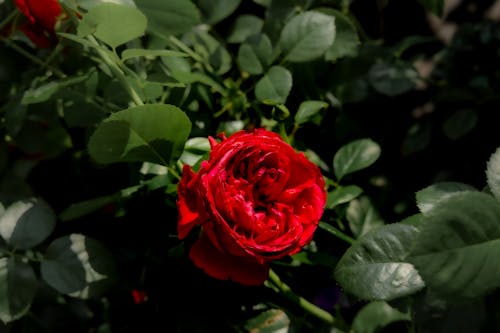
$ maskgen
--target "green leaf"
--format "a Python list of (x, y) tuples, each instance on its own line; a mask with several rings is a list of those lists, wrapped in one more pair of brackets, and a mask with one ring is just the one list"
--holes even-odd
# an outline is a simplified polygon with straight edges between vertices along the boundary
[(284, 332), (288, 332), (291, 323), (289, 318), (286, 313), (282, 310), (276, 309), (271, 309), (261, 313), (255, 317), (249, 320), (245, 323), (244, 327), (246, 332), (261, 333), (269, 333)]
[(478, 119), (477, 115), (475, 110), (467, 109), (462, 109), (464, 110), (459, 110), (454, 113), (447, 119), (443, 125), (443, 130), (446, 136), (452, 140), (456, 140), (462, 137), (474, 129), (477, 123)]
[(110, 282), (110, 278), (113, 278), (116, 272), (111, 256), (105, 248), (97, 241), (79, 234), (71, 234), (57, 239), (49, 245), (45, 254), (44, 259), (41, 264), (41, 270), (42, 278), (51, 286), (58, 291), (62, 293), (81, 298), (87, 298), (99, 293), (101, 288)]
[(375, 142), (370, 139), (359, 139), (342, 146), (336, 153), (333, 160), (333, 164), (334, 172), (338, 180), (340, 180), (346, 175), (365, 168), (371, 165), (379, 158), (381, 151), (380, 146)]
[(335, 278), (345, 290), (362, 299), (371, 300), (390, 300), (412, 294), (424, 287), (424, 283), (416, 269), (406, 260), (413, 242), (418, 233), (418, 229), (412, 226), (401, 224), (391, 224), (373, 230), (365, 235), (347, 250), (337, 265), (335, 271)]
[(78, 27), (78, 36), (83, 37), (92, 34), (99, 39), (113, 48), (144, 35), (147, 25), (147, 17), (139, 10), (130, 6), (111, 3), (103, 3), (90, 9), (83, 17)]
[(279, 66), (272, 66), (269, 70), (257, 83), (255, 89), (255, 93), (256, 97), (259, 101), (270, 100), (280, 104), (284, 104), (291, 90), (292, 86), (292, 74), (288, 70), (283, 67)]
[(371, 201), (366, 195), (361, 197), (350, 201), (347, 209), (346, 216), (349, 226), (354, 235), (358, 238), (369, 231), (380, 226), (384, 225), (384, 221), (381, 218), (378, 212), (371, 202)]
[[(78, 0), (78, 6), (88, 10), (89, 9), (98, 5), (105, 2), (110, 2), (118, 4), (126, 5), (130, 6), (135, 7), (134, 0)], [(68, 3), (68, 0), (64, 2)]]
[(487, 164), (486, 174), (487, 178), (487, 182), (488, 186), (495, 197), (500, 200), (500, 148), (498, 148), (491, 156)]
[(259, 34), (250, 37), (242, 44), (240, 46), (237, 57), (238, 62), (241, 69), (251, 74), (262, 74), (271, 62), (272, 58), (272, 44), (268, 37), (264, 34)]
[(128, 59), (140, 57), (187, 57), (188, 55), (182, 52), (169, 50), (158, 50), (146, 49), (136, 48), (134, 49), (127, 49), (122, 52), (121, 57), (124, 61)]
[(344, 186), (340, 186), (336, 188), (332, 191), (328, 193), (326, 208), (331, 209), (341, 204), (346, 203), (354, 199), (360, 195), (363, 191), (361, 188), (355, 185)]
[(20, 318), (28, 312), (35, 295), (38, 284), (33, 268), (29, 265), (12, 258), (6, 258), (0, 258), (0, 321), (4, 323), (8, 323)]
[(444, 11), (445, 1), (446, 0), (420, 0), (420, 1), (424, 7), (425, 7), (433, 13), (438, 16), (442, 16)]
[(147, 30), (165, 38), (171, 35), (177, 35), (188, 31), (195, 26), (201, 23), (199, 11), (191, 1), (185, 0), (170, 0), (166, 1), (150, 0), (135, 0), (137, 7), (146, 15), (148, 22)]
[(261, 32), (264, 21), (260, 18), (254, 15), (240, 15), (236, 20), (233, 27), (231, 32), (227, 38), (227, 43), (241, 43), (245, 41), (249, 37), (253, 35), (259, 34)]
[(335, 38), (335, 18), (318, 12), (308, 11), (296, 16), (287, 22), (281, 33), (280, 40), (280, 45), (284, 51), (286, 59), (292, 62), (303, 62), (313, 60), (323, 55), (333, 43)]
[(446, 200), (450, 197), (456, 194), (466, 191), (478, 191), (473, 187), (466, 184), (455, 182), (441, 182), (429, 186), (421, 190), (416, 193), (416, 199), (417, 205), (420, 211), (425, 214), (432, 210), (434, 208), (439, 206), (442, 202)]
[(451, 298), (472, 298), (481, 296), (496, 288), (500, 287), (500, 272), (498, 264), (498, 259), (500, 255), (500, 204), (489, 195), (479, 192), (464, 192), (452, 196), (430, 211), (426, 216), (427, 222), (420, 228), (421, 232), (415, 242), (409, 261), (415, 265), (427, 285), (439, 295)]
[(77, 76), (66, 79), (55, 81), (48, 82), (36, 87), (31, 88), (25, 92), (21, 101), (21, 104), (27, 105), (28, 104), (42, 103), (48, 100), (61, 89), (65, 87), (69, 87), (76, 84), (81, 83), (89, 79), (91, 72), (84, 75)]
[(67, 221), (72, 220), (96, 211), (117, 200), (117, 195), (109, 195), (83, 201), (71, 205), (60, 213), (59, 218), (63, 221)]
[(207, 138), (203, 137), (194, 137), (187, 140), (184, 150), (180, 158), (181, 164), (187, 164), (193, 166), (208, 153), (211, 149), (210, 144)]
[(99, 126), (90, 138), (88, 145), (90, 155), (99, 163), (130, 162), (138, 161), (142, 162), (146, 161), (159, 164), (168, 165), (179, 158), (181, 154), (191, 129), (191, 122), (184, 112), (172, 105), (149, 104), (130, 108), (113, 114), (103, 122)]
[(336, 10), (328, 8), (320, 11), (324, 13), (335, 17), (336, 36), (334, 41), (325, 54), (325, 59), (328, 61), (335, 61), (341, 58), (351, 56), (356, 56), (360, 45), (360, 42), (355, 25), (347, 16)]
[(224, 19), (233, 13), (237, 9), (241, 2), (241, 0), (197, 0), (196, 3), (200, 9), (203, 14), (204, 20), (207, 23), (212, 25)]
[(51, 208), (46, 203), (39, 199), (32, 198), (28, 200), (24, 200), (16, 202), (9, 206), (0, 218), (0, 234), (5, 241), (10, 245), (19, 249), (29, 249), (43, 242), (52, 232), (55, 226), (56, 221), (56, 217)]
[(392, 323), (400, 321), (410, 321), (411, 318), (409, 314), (403, 313), (387, 304), (387, 302), (381, 301), (374, 301), (364, 306), (356, 315), (352, 324), (352, 330), (357, 333), (374, 333), (378, 332), (383, 328)]
[(328, 103), (321, 101), (317, 101), (312, 100), (308, 101), (305, 101), (300, 104), (297, 112), (295, 115), (295, 124), (300, 125), (309, 121), (321, 111), (321, 109), (324, 109), (328, 107)]
[(391, 97), (399, 95), (409, 91), (414, 88), (418, 77), (416, 70), (409, 65), (405, 64), (397, 64), (377, 63), (371, 67), (368, 76), (370, 83), (377, 92)]

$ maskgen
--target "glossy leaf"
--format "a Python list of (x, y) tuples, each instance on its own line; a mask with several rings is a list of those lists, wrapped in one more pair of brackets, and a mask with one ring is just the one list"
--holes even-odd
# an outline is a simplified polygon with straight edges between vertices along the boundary
[(313, 100), (309, 101), (305, 101), (300, 104), (297, 112), (295, 116), (295, 123), (299, 125), (309, 121), (315, 116), (323, 109), (328, 108), (328, 103), (321, 101), (316, 101)]
[(486, 174), (487, 178), (487, 182), (490, 189), (494, 196), (500, 201), (500, 148), (497, 149), (491, 156), (487, 164)]
[(240, 46), (237, 57), (238, 62), (241, 69), (251, 74), (262, 74), (271, 62), (272, 58), (272, 44), (268, 37), (264, 34), (259, 34), (250, 37), (242, 44)]
[(434, 207), (439, 207), (440, 203), (446, 200), (450, 197), (458, 193), (466, 191), (478, 191), (473, 187), (466, 184), (455, 182), (441, 182), (429, 186), (421, 190), (416, 193), (416, 199), (417, 205), (421, 212), (425, 214), (432, 210)]
[(262, 19), (254, 15), (240, 15), (236, 20), (233, 27), (231, 32), (227, 38), (227, 43), (241, 43), (245, 41), (249, 37), (260, 33), (262, 29), (264, 23)]
[(332, 191), (328, 193), (326, 208), (331, 209), (341, 204), (346, 203), (354, 199), (360, 195), (363, 191), (361, 188), (355, 185), (350, 185), (344, 187), (340, 186), (336, 188)]
[(147, 26), (147, 18), (141, 11), (133, 7), (125, 5), (121, 5), (113, 3), (104, 3), (91, 8), (84, 16), (78, 28), (78, 36), (83, 37), (89, 34), (92, 34), (99, 39), (113, 48), (139, 37), (144, 34)]
[(412, 294), (424, 287), (424, 282), (415, 268), (406, 259), (410, 251), (413, 242), (418, 234), (418, 229), (412, 226), (401, 224), (391, 224), (376, 229), (365, 235), (346, 251), (337, 265), (335, 271), (335, 278), (346, 291), (353, 294), (362, 299), (371, 300), (390, 300)]
[(269, 100), (280, 104), (284, 104), (291, 90), (292, 84), (292, 76), (290, 72), (283, 67), (279, 66), (272, 66), (269, 70), (257, 83), (255, 87), (255, 94), (258, 100), (262, 101)]
[(371, 230), (378, 227), (383, 225), (384, 223), (378, 212), (368, 197), (364, 196), (353, 200), (349, 204), (346, 213), (346, 218), (348, 222), (350, 228), (353, 233), (356, 237), (359, 237)]
[(379, 158), (381, 151), (380, 145), (370, 139), (360, 139), (342, 146), (336, 153), (333, 160), (333, 166), (336, 177), (340, 180), (346, 175), (368, 167), (374, 163)]
[(21, 317), (28, 312), (35, 295), (38, 284), (33, 268), (27, 264), (12, 258), (0, 257), (0, 321), (4, 323), (8, 323)]
[(411, 255), (408, 260), (415, 265), (427, 285), (440, 295), (452, 298), (468, 298), (479, 297), (496, 288), (500, 287), (500, 271), (498, 267), (498, 259), (500, 252), (500, 204), (489, 195), (483, 193), (466, 191), (452, 196), (442, 202), (428, 213), (426, 217), (426, 223), (420, 228), (421, 232), (415, 242)]
[(280, 44), (285, 54), (286, 59), (292, 62), (303, 62), (313, 60), (323, 55), (333, 43), (335, 38), (335, 21), (334, 17), (317, 12), (309, 11), (300, 14), (290, 20), (283, 29), (280, 38)]
[(27, 200), (17, 201), (8, 207), (0, 218), (0, 234), (5, 241), (13, 247), (20, 249), (29, 249), (43, 242), (52, 232), (56, 223), (56, 217), (53, 211), (46, 203), (39, 199), (32, 198)]
[(183, 148), (191, 129), (191, 122), (184, 112), (172, 105), (151, 104), (131, 108), (114, 113), (99, 126), (90, 138), (88, 146), (90, 155), (99, 163), (146, 161), (154, 163), (166, 165), (178, 159), (182, 152)]
[(44, 280), (51, 286), (59, 292), (82, 298), (87, 298), (99, 292), (99, 288), (104, 283), (115, 274), (115, 268), (110, 255), (97, 241), (79, 234), (71, 234), (57, 239), (48, 246), (43, 260), (41, 264), (41, 273)]
[(385, 301), (374, 301), (364, 306), (357, 314), (353, 321), (352, 326), (353, 331), (357, 333), (374, 333), (378, 332), (389, 324), (400, 321), (410, 321), (411, 319), (410, 315), (403, 313), (392, 307)]

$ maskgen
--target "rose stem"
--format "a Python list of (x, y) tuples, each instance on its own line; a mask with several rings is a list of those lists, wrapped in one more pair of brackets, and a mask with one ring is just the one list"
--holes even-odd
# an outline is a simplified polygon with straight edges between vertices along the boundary
[(322, 309), (308, 301), (302, 297), (294, 293), (290, 287), (286, 283), (282, 282), (278, 275), (270, 268), (268, 281), (270, 281), (279, 291), (283, 295), (298, 305), (303, 309), (309, 313), (329, 324), (333, 325), (337, 320), (328, 312)]

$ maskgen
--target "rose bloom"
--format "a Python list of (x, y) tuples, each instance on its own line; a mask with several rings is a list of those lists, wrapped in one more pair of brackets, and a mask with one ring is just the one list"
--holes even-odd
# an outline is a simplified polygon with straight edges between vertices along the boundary
[(47, 48), (52, 46), (57, 43), (57, 38), (55, 34), (55, 27), (58, 20), (62, 14), (62, 8), (58, 0), (13, 0), (16, 6), (24, 15), (28, 19), (20, 27), (24, 34), (39, 48)]
[(218, 279), (228, 279), (247, 285), (259, 285), (267, 279), (269, 271), (269, 262), (298, 252), (305, 245), (310, 242), (323, 212), (326, 200), (325, 183), (319, 168), (308, 160), (303, 153), (298, 153), (275, 133), (262, 129), (256, 129), (252, 131), (239, 131), (218, 144), (213, 138), (209, 138), (212, 148), (208, 161), (203, 161), (198, 173), (194, 173), (189, 165), (185, 165), (178, 189), (178, 234), (180, 239), (184, 239), (195, 226), (201, 226), (201, 234), (191, 248), (190, 257), (193, 262), (211, 276)]

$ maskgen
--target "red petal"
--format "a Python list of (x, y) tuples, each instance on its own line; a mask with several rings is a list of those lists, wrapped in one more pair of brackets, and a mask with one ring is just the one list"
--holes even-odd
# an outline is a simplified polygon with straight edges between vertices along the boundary
[(203, 221), (197, 208), (199, 199), (196, 194), (191, 191), (188, 185), (195, 176), (195, 175), (191, 168), (186, 164), (183, 169), (183, 174), (178, 186), (178, 199), (177, 203), (178, 211), (178, 235), (180, 239), (185, 238), (195, 225), (199, 224)]
[(192, 247), (190, 253), (190, 257), (194, 264), (205, 271), (209, 275), (217, 279), (224, 280), (228, 279), (244, 285), (261, 285), (267, 279), (270, 267), (266, 264), (262, 264), (240, 257), (229, 256), (219, 251), (215, 248), (207, 237), (202, 234)]

